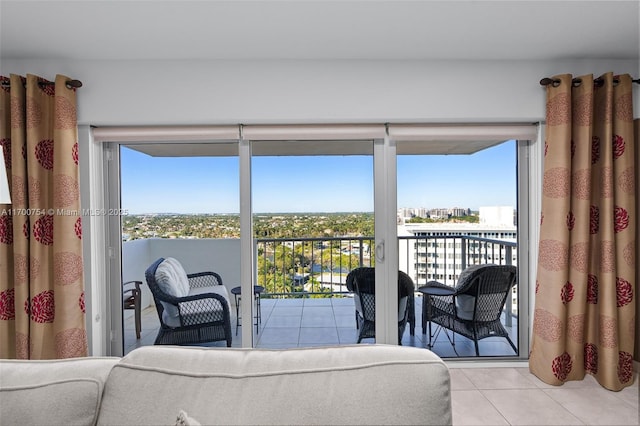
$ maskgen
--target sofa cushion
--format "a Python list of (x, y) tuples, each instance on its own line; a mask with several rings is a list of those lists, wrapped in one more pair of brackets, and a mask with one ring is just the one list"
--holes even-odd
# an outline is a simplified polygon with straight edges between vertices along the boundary
[(158, 346), (139, 348), (128, 354), (112, 371), (105, 388), (98, 424), (173, 424), (177, 412), (183, 410), (203, 424), (430, 424), (451, 425), (450, 379), (447, 367), (438, 356), (426, 349), (391, 345), (354, 345), (350, 346), (272, 350), (229, 348), (193, 348)]
[(0, 360), (0, 423), (10, 425), (94, 425), (97, 419), (104, 384), (112, 367), (118, 362), (119, 358), (92, 357), (61, 360), (35, 361), (13, 360)]
[[(169, 257), (160, 263), (156, 269), (155, 278), (156, 282), (162, 291), (167, 294), (176, 297), (183, 297), (188, 295), (189, 291), (189, 284), (187, 275), (180, 262), (173, 258)], [(178, 308), (175, 305), (162, 301), (161, 302), (164, 308), (164, 312), (167, 316), (175, 318), (179, 316)]]

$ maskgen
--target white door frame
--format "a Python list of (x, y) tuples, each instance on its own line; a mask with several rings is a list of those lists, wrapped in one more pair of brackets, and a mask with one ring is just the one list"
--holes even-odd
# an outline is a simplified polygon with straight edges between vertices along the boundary
[(375, 305), (376, 343), (385, 344), (398, 344), (398, 294), (397, 290), (398, 272), (398, 244), (396, 215), (397, 217), (397, 199), (396, 144), (387, 135), (382, 139), (374, 139), (374, 187), (375, 249)]
[[(382, 140), (374, 136), (374, 192), (376, 257), (380, 256), (376, 264), (376, 292), (385, 296), (376, 300), (380, 302), (376, 307), (377, 343), (397, 344), (397, 293), (395, 286), (383, 285), (397, 281), (397, 272), (396, 185), (396, 144), (387, 134)], [(83, 249), (85, 270), (87, 327), (90, 354), (95, 355), (121, 355), (122, 339), (116, 335), (121, 326), (114, 324), (110, 308), (121, 296), (108, 295), (120, 288), (120, 278), (112, 267), (119, 252), (109, 246), (108, 230), (112, 228), (106, 215), (83, 216)], [(529, 283), (535, 282), (536, 251), (539, 228), (537, 220), (541, 195), (542, 157), (542, 126), (528, 126), (495, 125), (489, 133), (501, 135), (514, 133), (511, 138), (519, 139), (519, 164), (527, 164), (526, 177), (519, 177), (519, 192), (527, 188), (526, 203), (519, 202), (519, 209), (526, 209), (530, 220), (518, 237), (526, 237), (519, 245), (519, 261), (527, 260), (528, 267), (519, 278)], [(149, 140), (149, 133), (131, 128), (110, 129), (113, 136), (120, 130), (123, 136), (108, 138), (103, 131), (98, 138), (92, 126), (82, 125), (78, 129), (80, 153), (81, 208), (102, 211), (108, 207), (107, 188), (113, 184), (108, 174), (103, 143), (113, 141)], [(251, 218), (242, 216), (242, 211), (251, 211), (250, 182), (251, 146), (240, 137), (236, 137), (240, 144), (241, 204), (241, 227), (247, 237), (241, 241), (242, 253), (252, 253), (242, 264), (242, 292), (252, 291), (253, 279), (253, 256), (251, 232)], [(233, 126), (201, 126), (194, 130), (188, 127), (162, 129), (153, 133), (155, 140), (162, 137), (163, 132), (167, 132), (169, 140), (182, 140), (176, 134), (188, 134), (187, 140), (210, 140), (220, 134), (219, 128)], [(527, 294), (521, 296), (520, 313), (528, 312), (527, 318), (519, 318), (520, 349), (522, 358), (528, 353), (530, 325), (535, 286), (531, 285)], [(445, 126), (452, 131), (463, 129), (463, 134), (478, 134), (469, 126)], [(253, 333), (243, 333), (242, 345), (248, 347), (253, 345)], [(251, 298), (244, 298), (242, 309), (248, 313), (252, 310)], [(242, 315), (248, 323), (244, 329), (250, 329), (251, 315)], [(441, 134), (444, 126), (435, 126)], [(118, 284), (109, 286), (110, 281)]]

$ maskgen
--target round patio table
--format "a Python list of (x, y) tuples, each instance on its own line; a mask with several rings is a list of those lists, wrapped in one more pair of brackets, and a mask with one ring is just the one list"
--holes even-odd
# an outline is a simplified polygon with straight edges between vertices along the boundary
[[(261, 315), (260, 294), (264, 292), (265, 288), (261, 286), (256, 285), (254, 288), (254, 296), (256, 303), (256, 320), (255, 324), (256, 328), (256, 333), (260, 332), (259, 331), (259, 324), (261, 324)], [(234, 296), (236, 311), (236, 336), (238, 333), (238, 328), (241, 324), (240, 323), (241, 318), (239, 315), (240, 312), (239, 307), (239, 303), (241, 299), (241, 288), (242, 287), (238, 286), (231, 289), (231, 292)]]

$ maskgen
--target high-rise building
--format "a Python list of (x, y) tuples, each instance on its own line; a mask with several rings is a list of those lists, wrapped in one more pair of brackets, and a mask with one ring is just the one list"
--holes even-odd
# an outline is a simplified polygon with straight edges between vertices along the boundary
[[(461, 272), (467, 267), (477, 264), (517, 265), (517, 228), (513, 221), (513, 208), (495, 207), (480, 207), (480, 223), (415, 223), (399, 224), (398, 228), (400, 269), (408, 274), (418, 287), (424, 285), (429, 281), (438, 281), (447, 285), (455, 285)], [(512, 304), (517, 310), (517, 285), (513, 294)]]
[(479, 207), (480, 223), (481, 225), (490, 226), (511, 226), (515, 225), (515, 210), (510, 206), (491, 206), (487, 207)]

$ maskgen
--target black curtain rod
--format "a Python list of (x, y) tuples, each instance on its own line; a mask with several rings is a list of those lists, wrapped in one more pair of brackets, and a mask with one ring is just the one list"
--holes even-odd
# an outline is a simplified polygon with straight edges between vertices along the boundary
[[(80, 88), (83, 85), (81, 81), (77, 80), (73, 79), (75, 80), (67, 80), (66, 83), (67, 88), (72, 89)], [(38, 81), (39, 86), (45, 86), (54, 85), (55, 83), (56, 82), (44, 81)], [(2, 80), (0, 83), (3, 86), (10, 86), (10, 81), (6, 80)]]
[[(540, 80), (540, 85), (545, 86), (551, 85), (556, 88), (561, 83), (561, 79), (554, 79), (546, 77)], [(583, 81), (579, 78), (573, 78), (572, 81), (572, 85), (575, 87), (579, 86)], [(599, 87), (603, 85), (605, 81), (601, 78), (594, 79), (594, 84)], [(632, 79), (632, 83), (640, 84), (640, 79)], [(619, 79), (614, 78), (614, 84), (619, 84)]]

